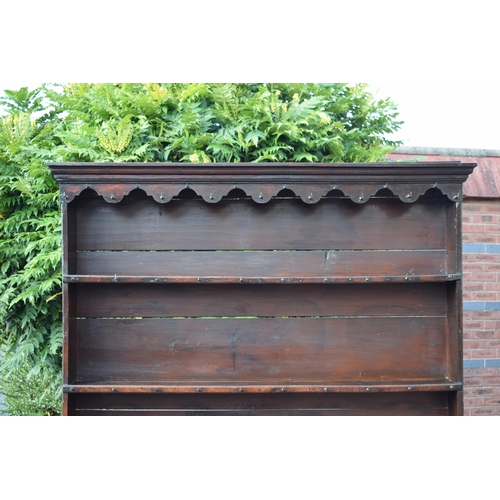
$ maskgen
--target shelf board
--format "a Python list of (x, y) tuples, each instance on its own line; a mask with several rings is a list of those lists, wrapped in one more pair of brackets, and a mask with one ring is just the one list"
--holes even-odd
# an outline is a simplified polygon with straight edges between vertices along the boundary
[(207, 384), (206, 382), (194, 383), (173, 382), (168, 384), (156, 383), (138, 384), (130, 384), (117, 382), (101, 383), (79, 383), (63, 385), (63, 392), (68, 393), (191, 393), (279, 393), (283, 392), (292, 393), (362, 393), (399, 392), (462, 391), (462, 383), (448, 380), (440, 379), (441, 380), (418, 381), (414, 380), (383, 382), (347, 382), (341, 381), (335, 384), (304, 383), (300, 384), (295, 383), (278, 385), (261, 384), (257, 383), (235, 384)]
[(250, 277), (232, 276), (169, 276), (93, 275), (68, 274), (63, 276), (63, 283), (136, 283), (169, 284), (181, 283), (191, 284), (195, 283), (206, 284), (286, 284), (311, 283), (315, 284), (324, 283), (381, 283), (434, 282), (457, 281), (462, 279), (462, 273), (452, 274), (414, 275), (370, 276), (305, 276), (300, 278), (289, 276), (265, 277), (254, 276)]

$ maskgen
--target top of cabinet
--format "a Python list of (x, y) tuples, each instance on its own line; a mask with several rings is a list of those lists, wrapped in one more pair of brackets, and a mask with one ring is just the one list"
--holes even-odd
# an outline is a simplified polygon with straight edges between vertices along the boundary
[(462, 201), (462, 186), (477, 164), (457, 161), (442, 162), (397, 162), (328, 164), (322, 163), (142, 163), (135, 162), (117, 163), (92, 163), (86, 162), (48, 163), (49, 168), (61, 187), (61, 199), (64, 204), (70, 202), (84, 190), (91, 189), (110, 203), (118, 203), (134, 189), (141, 189), (159, 203), (166, 203), (185, 189), (191, 189), (208, 203), (216, 203), (235, 189), (241, 190), (257, 203), (266, 203), (284, 190), (290, 190), (307, 204), (313, 204), (332, 191), (348, 197), (356, 203), (364, 203), (381, 191), (397, 196), (405, 203), (411, 203), (430, 190), (438, 190), (452, 201)]

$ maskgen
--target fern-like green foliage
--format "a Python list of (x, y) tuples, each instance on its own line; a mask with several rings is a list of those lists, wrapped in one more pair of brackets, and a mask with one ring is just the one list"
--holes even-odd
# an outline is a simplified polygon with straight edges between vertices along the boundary
[(60, 394), (61, 348), (61, 273), (60, 224), (58, 187), (46, 165), (48, 161), (105, 161), (238, 162), (352, 162), (379, 161), (400, 144), (390, 139), (390, 134), (399, 128), (396, 108), (389, 99), (376, 101), (363, 85), (327, 84), (77, 84), (41, 87), (31, 92), (26, 88), (6, 91), (0, 102), (7, 114), (0, 119), (0, 344), (7, 351), (0, 371), (7, 377), (23, 372), (26, 378), (37, 377), (38, 382), (48, 384), (46, 394)]
[(102, 146), (111, 154), (119, 154), (125, 150), (131, 141), (133, 133), (133, 126), (130, 121), (130, 115), (115, 126), (109, 122), (103, 123), (103, 130), (96, 130), (96, 134)]
[(41, 374), (33, 374), (31, 366), (27, 358), (25, 362), (19, 365), (15, 371), (0, 370), (0, 393), (4, 396), (3, 407), (0, 405), (0, 413), (9, 416), (56, 416), (61, 414), (61, 400), (59, 388), (61, 384), (60, 373), (55, 372), (56, 380), (49, 379)]
[(221, 162), (290, 161), (309, 162), (349, 162), (380, 161), (401, 143), (390, 140), (390, 134), (400, 128), (395, 105), (388, 99), (377, 101), (364, 85), (328, 84), (74, 84), (63, 88), (60, 92), (47, 92), (50, 99), (66, 113), (56, 134), (60, 142), (56, 151), (61, 157), (78, 161), (184, 161)]
[[(46, 161), (53, 158), (51, 151), (54, 146), (54, 135), (58, 121), (53, 119), (37, 97), (40, 91), (30, 93), (24, 88), (18, 92), (10, 91), (4, 100), (10, 113), (2, 120), (0, 140), (0, 344), (8, 352), (2, 363), (2, 378), (10, 379), (22, 370), (27, 379), (37, 377), (47, 388), (48, 393), (60, 395), (60, 388), (57, 382), (60, 371), (61, 357), (61, 302), (60, 298), (61, 278), (60, 223), (58, 187), (46, 165)], [(30, 117), (35, 113), (41, 115), (35, 123)]]

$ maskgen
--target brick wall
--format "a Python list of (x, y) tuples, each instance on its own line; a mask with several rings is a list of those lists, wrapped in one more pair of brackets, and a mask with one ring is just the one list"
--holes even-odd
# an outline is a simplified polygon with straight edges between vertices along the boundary
[(500, 415), (500, 200), (493, 200), (466, 198), (463, 205), (463, 270), (464, 312), (464, 365), (465, 415)]

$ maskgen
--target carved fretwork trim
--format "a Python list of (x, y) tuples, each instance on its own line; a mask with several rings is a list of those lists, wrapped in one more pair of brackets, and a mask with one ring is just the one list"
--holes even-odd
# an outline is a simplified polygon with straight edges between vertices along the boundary
[(118, 203), (134, 189), (140, 189), (159, 203), (166, 203), (187, 188), (192, 190), (208, 203), (216, 203), (235, 189), (241, 190), (257, 203), (267, 203), (285, 189), (291, 191), (305, 203), (315, 204), (332, 191), (338, 191), (356, 203), (364, 203), (381, 191), (392, 193), (405, 203), (412, 203), (431, 189), (436, 189), (453, 201), (461, 201), (463, 183), (476, 165), (472, 163), (450, 162), (419, 162), (414, 163), (314, 164), (279, 164), (275, 163), (261, 164), (215, 164), (119, 163), (104, 164), (88, 163), (49, 163), (50, 168), (61, 187), (61, 198), (63, 202), (70, 202), (86, 189), (92, 189), (109, 203)]

